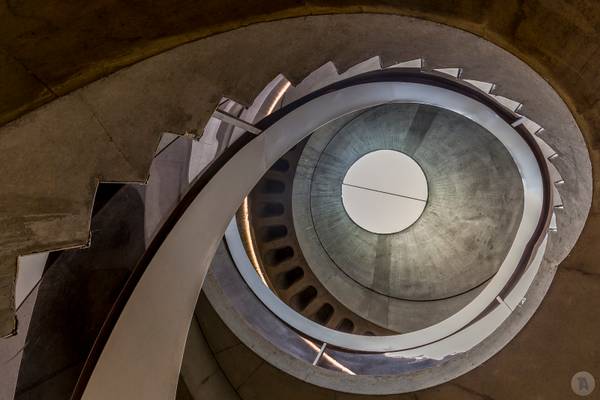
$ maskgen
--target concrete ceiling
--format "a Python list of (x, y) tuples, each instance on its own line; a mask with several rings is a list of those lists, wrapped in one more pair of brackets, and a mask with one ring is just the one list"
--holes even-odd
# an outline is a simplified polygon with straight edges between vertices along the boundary
[[(261, 1), (142, 1), (131, 3), (103, 0), (88, 3), (27, 1), (18, 3), (10, 0), (0, 6), (0, 124), (4, 124), (40, 106), (124, 67), (189, 41), (257, 22), (316, 14), (368, 12), (417, 16), (464, 29), (496, 43), (524, 60), (549, 81), (569, 105), (589, 144), (593, 164), (597, 166), (600, 126), (600, 57), (596, 57), (600, 44), (600, 5), (595, 0), (553, 1), (458, 0), (453, 2), (425, 1)], [(0, 131), (0, 154), (4, 155), (0, 168), (0, 223), (4, 227), (0, 239), (0, 335), (9, 333), (14, 327), (12, 302), (16, 256), (37, 251), (81, 245), (87, 241), (92, 198), (98, 179), (116, 181), (144, 181), (158, 138), (158, 131), (143, 134), (146, 145), (139, 147), (129, 131), (121, 130), (120, 136), (110, 136), (92, 110), (80, 106), (89, 100), (69, 96), (55, 106), (64, 108), (63, 115), (77, 115), (66, 128), (62, 119), (46, 120), (37, 115), (12, 123)], [(585, 231), (568, 263), (571, 269), (598, 277), (596, 240), (600, 234), (598, 204), (595, 200)], [(214, 89), (214, 95), (220, 93), (248, 103), (263, 83), (258, 81), (241, 89), (235, 87), (235, 82)], [(20, 126), (33, 121), (40, 127), (53, 126), (61, 129), (40, 129), (31, 136)], [(291, 68), (288, 77), (294, 81), (302, 78), (303, 70)], [(340, 70), (356, 61), (341, 52), (340, 59), (348, 61), (348, 65), (338, 64)]]
[(599, 98), (595, 76), (600, 64), (600, 58), (594, 56), (598, 49), (598, 30), (600, 19), (600, 7), (595, 0), (558, 0), (550, 2), (537, 0), (458, 0), (450, 2), (409, 0), (321, 0), (309, 1), (293, 0), (205, 1), (199, 2), (182, 0), (153, 2), (145, 0), (125, 3), (113, 0), (101, 0), (85, 3), (30, 0), (18, 2), (9, 0), (0, 5), (0, 69), (3, 80), (0, 90), (0, 123), (4, 123), (28, 111), (121, 68), (186, 42), (254, 23), (298, 16), (339, 13), (386, 13), (415, 16), (465, 29), (496, 43), (525, 60), (539, 72), (554, 82), (556, 87), (571, 100), (580, 113), (588, 115)]
[[(317, 241), (301, 241), (303, 249), (309, 244), (321, 245), (335, 264), (331, 265), (326, 259), (311, 263), (314, 271), (329, 267), (334, 277), (342, 271), (363, 287), (389, 297), (422, 301), (431, 301), (457, 296), (482, 284), (496, 273), (511, 245), (522, 213), (523, 195), (520, 175), (514, 162), (502, 144), (491, 134), (472, 121), (455, 113), (426, 105), (390, 104), (364, 112), (343, 127), (333, 138), (326, 136), (322, 140), (329, 139), (313, 170), (306, 168), (299, 169), (311, 182), (310, 201), (296, 197), (294, 207), (299, 209), (301, 200), (309, 201), (312, 217), (301, 225), (304, 229), (296, 234), (299, 238), (304, 237), (312, 221)], [(342, 189), (340, 183), (351, 165), (363, 155), (382, 148), (394, 150), (411, 156), (423, 170), (429, 187), (429, 198), (424, 212), (414, 224), (401, 232), (384, 235), (372, 234), (354, 223), (342, 203)], [(302, 156), (305, 160), (315, 151), (313, 146)], [(368, 182), (383, 172), (377, 171), (363, 181)], [(325, 284), (329, 289), (340, 280), (333, 279)], [(402, 188), (401, 176), (397, 171), (394, 177)], [(383, 208), (371, 200), (366, 207)], [(324, 283), (327, 274), (317, 274)], [(495, 243), (491, 248), (481, 243)], [(311, 138), (309, 144), (320, 140)], [(385, 211), (398, 212), (399, 208)]]

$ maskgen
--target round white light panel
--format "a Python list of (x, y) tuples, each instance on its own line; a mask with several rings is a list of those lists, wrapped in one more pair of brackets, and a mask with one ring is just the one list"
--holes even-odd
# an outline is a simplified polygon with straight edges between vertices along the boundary
[(424, 211), (428, 197), (428, 189), (426, 177), (423, 171), (416, 161), (404, 153), (392, 150), (379, 150), (367, 154), (358, 159), (348, 170), (343, 180), (342, 189), (342, 202), (346, 212), (353, 222), (365, 230), (377, 234), (390, 234), (400, 232), (415, 223)]

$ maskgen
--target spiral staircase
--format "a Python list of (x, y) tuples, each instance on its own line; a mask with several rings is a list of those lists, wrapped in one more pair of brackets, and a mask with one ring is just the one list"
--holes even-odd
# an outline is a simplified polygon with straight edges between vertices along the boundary
[[(509, 344), (518, 334), (527, 335), (527, 324), (544, 299), (560, 264), (571, 251), (584, 225), (591, 202), (591, 188), (581, 167), (589, 164), (586, 146), (578, 129), (571, 130), (567, 138), (555, 120), (571, 115), (564, 103), (552, 103), (544, 113), (541, 104), (510, 99), (528, 80), (518, 74), (505, 81), (482, 77), (482, 62), (471, 67), (470, 59), (444, 66), (424, 58), (386, 64), (376, 56), (342, 69), (329, 61), (293, 83), (284, 71), (262, 89), (249, 106), (223, 96), (200, 129), (162, 129), (163, 139), (154, 155), (150, 177), (143, 199), (144, 253), (127, 278), (93, 332), (93, 342), (83, 346), (86, 358), (70, 379), (72, 398), (266, 398), (271, 394), (259, 386), (280, 378), (277, 391), (307, 398), (337, 398), (348, 393), (358, 396), (403, 394), (420, 398), (485, 397), (482, 391), (470, 389), (459, 382), (483, 372), (494, 355), (515, 351)], [(488, 146), (504, 147), (505, 158), (514, 160), (513, 174), (524, 187), (512, 200), (522, 204), (521, 224), (498, 242), (507, 243), (493, 272), (477, 283), (452, 294), (412, 299), (373, 289), (346, 270), (335, 253), (335, 236), (327, 246), (310, 202), (320, 157), (310, 153), (318, 143), (321, 153), (341, 131), (363, 114), (411, 109), (415, 104), (439, 109), (464, 118), (490, 136)], [(108, 104), (99, 98), (111, 92), (99, 83), (74, 96), (91, 105), (93, 116), (101, 126)], [(312, 229), (326, 252), (337, 278), (327, 278), (324, 264), (306, 234)], [(107, 194), (107, 205), (99, 204), (94, 218), (116, 218), (118, 191)], [(65, 106), (66, 100), (35, 117), (9, 126), (8, 131), (48, 121), (43, 115)], [(128, 74), (153, 74), (148, 62), (145, 68), (108, 79), (130, 88)], [(47, 268), (58, 258), (68, 266), (69, 252), (49, 257)], [(36, 395), (25, 385), (21, 385), (17, 398)], [(546, 88), (537, 75), (540, 91), (529, 99), (544, 98)], [(23, 358), (22, 367), (35, 364), (34, 358)], [(306, 168), (312, 168), (311, 175), (301, 175)], [(149, 113), (135, 118), (154, 119)], [(389, 322), (394, 314), (401, 322)]]
[[(304, 316), (326, 323), (331, 327), (341, 324), (351, 327), (362, 327), (363, 333), (372, 334), (376, 331), (385, 332), (380, 326), (370, 324), (356, 315), (350, 315), (342, 303), (329, 293), (312, 271), (302, 255), (302, 249), (295, 236), (294, 222), (292, 214), (292, 186), (297, 165), (305, 143), (296, 146), (269, 169), (251, 195), (253, 229), (258, 253), (263, 261), (261, 267), (279, 296), (285, 299), (286, 303), (301, 311)], [(331, 83), (365, 72), (381, 70), (381, 63), (377, 56), (351, 68), (343, 74), (338, 74), (335, 65), (328, 63), (312, 73), (296, 86), (290, 86), (282, 97), (281, 105), (287, 104)], [(516, 126), (523, 124), (539, 145), (543, 152), (553, 185), (553, 206), (552, 221), (548, 229), (553, 232), (557, 231), (556, 212), (564, 207), (557, 187), (564, 182), (551, 160), (558, 155), (544, 142), (540, 135), (543, 131), (542, 127), (524, 116), (517, 114), (519, 119), (512, 125)], [(393, 65), (387, 68), (404, 68), (410, 70), (422, 70), (424, 62), (421, 58)], [(522, 105), (505, 97), (491, 94), (496, 101), (510, 111), (517, 112)], [(466, 80), (466, 82), (486, 94), (490, 94), (495, 85), (487, 82)], [(462, 68), (440, 68), (433, 71), (459, 79)]]

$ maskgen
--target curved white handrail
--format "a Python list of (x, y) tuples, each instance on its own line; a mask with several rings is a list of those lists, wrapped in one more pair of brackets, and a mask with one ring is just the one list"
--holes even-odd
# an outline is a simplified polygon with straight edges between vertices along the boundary
[[(135, 288), (115, 325), (90, 378), (83, 395), (85, 399), (128, 398), (169, 398), (173, 395), (188, 329), (207, 269), (229, 222), (243, 200), (270, 166), (297, 143), (313, 131), (335, 118), (354, 111), (390, 102), (417, 102), (442, 107), (462, 114), (472, 119), (497, 136), (505, 145), (513, 157), (523, 178), (524, 192), (524, 216), (509, 255), (486, 290), (460, 313), (425, 330), (396, 337), (371, 337), (371, 342), (359, 344), (358, 348), (367, 351), (391, 351), (415, 347), (441, 339), (454, 333), (471, 321), (493, 301), (499, 289), (508, 281), (528, 239), (532, 236), (542, 209), (543, 186), (539, 167), (525, 142), (510, 126), (491, 110), (472, 99), (449, 90), (414, 83), (394, 82), (359, 84), (324, 94), (291, 111), (238, 151), (213, 177), (191, 203), (161, 244)], [(357, 348), (356, 335), (325, 331), (323, 341), (349, 348)], [(137, 365), (159, 365), (165, 373), (158, 377), (148, 376), (146, 368), (127, 368), (121, 361), (125, 359), (136, 360)], [(128, 379), (113, 380), (115, 374), (126, 374)], [(130, 381), (147, 383), (131, 388)]]
[(498, 271), (483, 291), (463, 309), (443, 321), (423, 329), (403, 334), (380, 337), (366, 337), (341, 332), (321, 326), (293, 311), (259, 280), (255, 278), (255, 272), (243, 250), (236, 241), (239, 236), (233, 231), (238, 229), (230, 224), (226, 235), (235, 262), (247, 283), (266, 306), (280, 318), (293, 327), (318, 340), (340, 347), (357, 351), (388, 352), (417, 348), (439, 341), (461, 330), (477, 318), (497, 297), (509, 281), (520, 262), (527, 245), (534, 234), (543, 212), (543, 195), (544, 191), (542, 175), (537, 159), (529, 146), (516, 130), (485, 105), (459, 93), (443, 88), (416, 83), (394, 82), (377, 82), (348, 87), (312, 100), (296, 109), (264, 131), (262, 135), (267, 138), (269, 145), (273, 139), (277, 157), (273, 157), (274, 151), (270, 153), (269, 166), (297, 142), (327, 122), (351, 112), (381, 104), (394, 102), (428, 104), (456, 112), (476, 122), (495, 136), (506, 148), (512, 157), (522, 177), (524, 200), (523, 215), (513, 242)]

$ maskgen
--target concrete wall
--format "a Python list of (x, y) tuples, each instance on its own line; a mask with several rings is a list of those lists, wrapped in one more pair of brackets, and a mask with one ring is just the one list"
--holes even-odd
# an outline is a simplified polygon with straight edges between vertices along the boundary
[[(207, 343), (203, 329), (207, 329), (206, 322), (210, 316), (204, 317), (205, 312), (202, 311), (205, 306), (200, 302), (194, 318), (191, 324), (181, 369), (181, 378), (177, 393), (178, 398), (183, 395), (184, 389), (180, 382), (183, 382), (191, 398), (199, 400), (206, 399), (238, 400), (240, 399), (231, 380), (235, 377), (225, 375), (217, 359), (223, 360), (223, 355), (228, 354), (227, 350), (235, 350), (235, 346), (239, 343), (231, 333), (226, 331), (212, 337), (212, 344)], [(237, 371), (243, 371), (248, 367), (247, 363), (236, 358), (236, 361), (240, 361), (237, 367)], [(199, 320), (205, 321), (204, 326)]]

